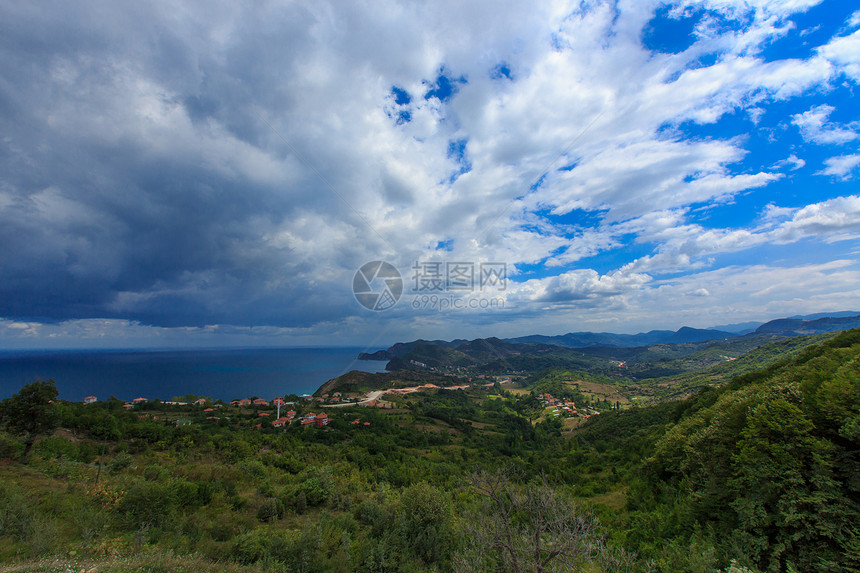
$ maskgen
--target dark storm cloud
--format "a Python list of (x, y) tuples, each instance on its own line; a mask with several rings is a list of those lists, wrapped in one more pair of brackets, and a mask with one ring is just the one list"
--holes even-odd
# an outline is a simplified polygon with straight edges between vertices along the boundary
[(94, 317), (122, 317), (156, 325), (245, 324), (301, 324), (335, 316), (335, 307), (318, 286), (308, 284), (314, 266), (301, 252), (267, 244), (264, 238), (310, 205), (323, 205), (335, 223), (345, 210), (335, 197), (319, 193), (320, 182), (293, 160), (292, 186), (246, 178), (231, 146), (265, 168), (276, 169), (279, 161), (290, 162), (289, 152), (260, 119), (292, 104), (276, 75), (288, 68), (290, 59), (303, 56), (299, 40), (308, 28), (308, 15), (299, 10), (276, 27), (261, 15), (243, 22), (223, 43), (211, 42), (201, 24), (166, 12), (158, 13), (141, 5), (53, 5), (4, 7), (0, 37), (0, 169), (3, 173), (0, 200), (0, 317), (54, 320)]

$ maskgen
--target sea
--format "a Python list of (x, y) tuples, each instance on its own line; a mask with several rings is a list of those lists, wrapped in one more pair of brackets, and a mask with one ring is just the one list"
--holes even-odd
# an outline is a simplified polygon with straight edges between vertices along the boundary
[(38, 380), (54, 380), (61, 399), (77, 402), (92, 394), (102, 401), (114, 396), (125, 401), (139, 398), (170, 400), (176, 396), (197, 395), (228, 401), (239, 398), (256, 396), (268, 399), (289, 394), (311, 394), (326, 381), (352, 370), (384, 372), (385, 361), (360, 361), (355, 358), (365, 348), (338, 347), (334, 348), (270, 348), (154, 350), (72, 350), (0, 351), (0, 398), (6, 398), (17, 392), (24, 384)]

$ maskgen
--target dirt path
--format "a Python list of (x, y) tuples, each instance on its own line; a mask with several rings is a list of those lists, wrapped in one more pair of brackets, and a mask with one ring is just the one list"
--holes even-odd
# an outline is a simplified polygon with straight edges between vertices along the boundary
[(383, 393), (383, 391), (371, 391), (366, 399), (359, 402), (344, 403), (336, 404), (323, 404), (320, 406), (326, 408), (349, 407), (359, 405), (366, 405), (371, 402), (378, 399)]

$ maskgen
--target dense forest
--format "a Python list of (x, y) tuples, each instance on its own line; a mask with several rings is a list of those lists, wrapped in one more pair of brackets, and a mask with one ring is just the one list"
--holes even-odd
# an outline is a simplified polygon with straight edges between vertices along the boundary
[[(850, 330), (810, 344), (788, 344), (771, 360), (739, 359), (684, 387), (688, 398), (641, 406), (596, 397), (551, 363), (514, 384), (483, 384), (457, 390), (439, 388), (399, 395), (387, 394), (379, 407), (328, 408), (327, 425), (276, 427), (266, 420), (270, 406), (144, 404), (129, 410), (117, 399), (85, 404), (61, 400), (52, 381), (31, 382), (0, 404), (0, 571), (153, 571), (318, 572), (525, 571), (753, 573), (860, 572), (860, 330)], [(572, 420), (547, 403), (547, 395), (589, 413)], [(316, 401), (295, 400), (296, 418), (322, 409)], [(362, 389), (378, 379), (360, 375)]]

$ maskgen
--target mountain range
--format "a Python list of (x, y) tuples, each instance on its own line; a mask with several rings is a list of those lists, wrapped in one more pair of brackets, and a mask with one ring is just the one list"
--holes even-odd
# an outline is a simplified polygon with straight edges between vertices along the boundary
[[(764, 323), (744, 323), (739, 331), (682, 327), (676, 331), (658, 330), (635, 334), (578, 332), (552, 336), (542, 335), (533, 335), (504, 339), (490, 339), (494, 348), (494, 354), (498, 355), (500, 346), (507, 346), (505, 354), (514, 355), (522, 353), (525, 347), (507, 345), (529, 345), (528, 354), (547, 352), (553, 347), (572, 349), (625, 348), (636, 348), (667, 344), (688, 344), (722, 340), (727, 341), (765, 337), (769, 339), (826, 333), (860, 327), (860, 312), (845, 311), (836, 313), (797, 316), (772, 320)], [(383, 360), (428, 358), (430, 362), (444, 355), (449, 363), (470, 363), (463, 355), (474, 356), (477, 349), (487, 344), (483, 339), (472, 341), (461, 339), (449, 341), (420, 339), (406, 343), (396, 343), (387, 349), (369, 353), (361, 353), (358, 358), (364, 360)]]
[(580, 348), (592, 346), (627, 347), (636, 347), (657, 344), (672, 344), (698, 342), (728, 338), (752, 334), (775, 334), (787, 337), (823, 333), (849, 329), (860, 326), (860, 313), (850, 312), (822, 315), (797, 316), (772, 320), (765, 323), (744, 323), (740, 330), (727, 330), (732, 327), (701, 329), (683, 327), (676, 331), (662, 330), (653, 330), (645, 333), (627, 334), (579, 332), (553, 336), (535, 335), (506, 339), (511, 342), (552, 344), (572, 348)]

